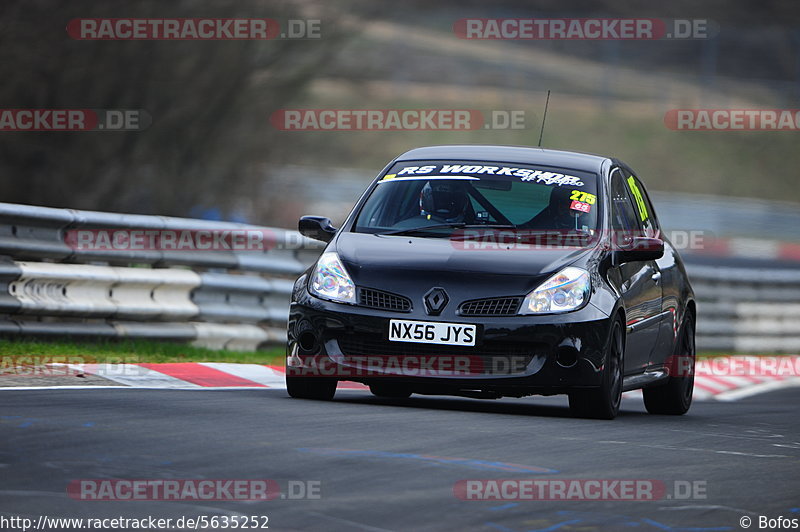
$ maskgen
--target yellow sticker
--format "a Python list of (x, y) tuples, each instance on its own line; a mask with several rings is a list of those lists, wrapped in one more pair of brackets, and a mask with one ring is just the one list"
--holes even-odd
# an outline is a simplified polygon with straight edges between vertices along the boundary
[(591, 205), (594, 205), (596, 202), (596, 196), (587, 192), (582, 191), (578, 190), (573, 190), (571, 193), (570, 200), (577, 201)]
[(392, 179), (396, 177), (396, 174), (386, 174), (382, 180), (383, 181)]
[(641, 192), (636, 184), (635, 180), (632, 176), (627, 179), (627, 182), (636, 202), (640, 215), (641, 220), (644, 221), (648, 219), (648, 215), (645, 203), (643, 198)]

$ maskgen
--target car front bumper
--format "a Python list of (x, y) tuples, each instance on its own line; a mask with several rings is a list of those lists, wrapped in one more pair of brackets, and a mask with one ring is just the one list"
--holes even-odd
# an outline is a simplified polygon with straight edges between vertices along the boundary
[[(430, 316), (419, 310), (406, 313), (374, 309), (322, 300), (311, 295), (304, 287), (295, 291), (290, 308), (286, 367), (288, 376), (317, 376), (370, 384), (378, 381), (403, 385), (418, 393), (452, 393), (479, 391), (507, 396), (564, 394), (568, 389), (599, 386), (604, 362), (604, 354), (612, 319), (590, 303), (580, 310), (569, 313), (537, 316), (471, 317), (453, 315)], [(474, 348), (388, 341), (390, 319), (400, 319), (470, 324), (477, 325), (477, 340)]]

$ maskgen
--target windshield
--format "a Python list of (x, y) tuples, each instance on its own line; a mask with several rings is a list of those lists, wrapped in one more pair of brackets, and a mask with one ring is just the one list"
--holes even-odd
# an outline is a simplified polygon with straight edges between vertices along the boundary
[(596, 174), (559, 168), (493, 162), (423, 161), (406, 162), (394, 165), (378, 183), (361, 209), (354, 226), (354, 232), (392, 234), (417, 233), (421, 236), (447, 235), (459, 227), (497, 227), (537, 231), (575, 231), (593, 234), (597, 228), (599, 200)]

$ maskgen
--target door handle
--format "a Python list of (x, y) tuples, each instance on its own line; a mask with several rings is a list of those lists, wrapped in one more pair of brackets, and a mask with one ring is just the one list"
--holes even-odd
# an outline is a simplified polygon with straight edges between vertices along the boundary
[(656, 272), (651, 275), (651, 279), (657, 284), (660, 282), (662, 274), (660, 273), (662, 272)]

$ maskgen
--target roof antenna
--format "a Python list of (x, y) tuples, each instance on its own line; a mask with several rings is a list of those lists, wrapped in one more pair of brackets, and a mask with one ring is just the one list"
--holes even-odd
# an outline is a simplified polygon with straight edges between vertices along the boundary
[(550, 94), (551, 90), (547, 90), (547, 97), (545, 106), (544, 111), (539, 140), (538, 144), (538, 148), (542, 146), (542, 140), (545, 123), (547, 111), (549, 103)]

